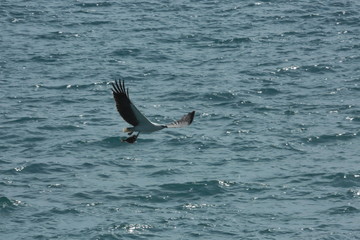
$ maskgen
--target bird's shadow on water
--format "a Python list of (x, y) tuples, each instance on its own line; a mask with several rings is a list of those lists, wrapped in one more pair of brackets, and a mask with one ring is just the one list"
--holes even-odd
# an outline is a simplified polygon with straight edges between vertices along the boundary
[(123, 136), (121, 137), (117, 136), (115, 137), (107, 137), (97, 142), (97, 145), (99, 145), (106, 148), (114, 148), (130, 146), (136, 144), (142, 144), (146, 143), (155, 142), (155, 140), (154, 139), (142, 138), (138, 138), (135, 143), (130, 143), (123, 141), (128, 138), (127, 136)]
[(186, 143), (191, 142), (193, 136), (191, 135), (182, 134), (175, 132), (168, 132), (158, 136), (154, 135), (144, 134), (139, 135), (135, 142), (131, 143), (124, 141), (130, 137), (130, 136), (126, 134), (122, 135), (110, 136), (103, 136), (99, 138), (88, 141), (83, 141), (82, 143), (89, 147), (115, 148), (125, 148), (131, 146), (141, 145), (143, 146), (147, 144), (159, 143), (165, 141), (171, 145), (173, 144), (177, 145), (180, 143)]
[(102, 146), (103, 147), (109, 148), (118, 147), (124, 145), (124, 143), (122, 142), (120, 137), (107, 137), (103, 139), (98, 141), (97, 144), (98, 145)]

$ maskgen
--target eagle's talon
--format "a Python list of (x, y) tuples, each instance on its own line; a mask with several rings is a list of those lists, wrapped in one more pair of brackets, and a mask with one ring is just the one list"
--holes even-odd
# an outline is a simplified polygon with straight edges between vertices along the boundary
[(121, 141), (123, 142), (133, 143), (137, 140), (137, 136), (138, 137), (140, 132), (136, 135), (134, 135), (129, 137), (124, 140)]

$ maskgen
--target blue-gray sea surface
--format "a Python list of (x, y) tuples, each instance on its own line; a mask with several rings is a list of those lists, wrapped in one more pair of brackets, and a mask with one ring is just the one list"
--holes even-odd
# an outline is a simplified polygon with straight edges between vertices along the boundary
[[(360, 2), (356, 0), (298, 0), (194, 1), (190, 0), (128, 1), (83, 0), (53, 1), (1, 0), (0, 9), (0, 239), (265, 239), (360, 239)], [(129, 126), (117, 113), (111, 91), (111, 82), (119, 78), (124, 79), (133, 102), (151, 120), (160, 123), (172, 122), (190, 111), (197, 111), (192, 126), (180, 129), (167, 129), (151, 134), (141, 134), (135, 145), (119, 141), (127, 135), (121, 129)]]

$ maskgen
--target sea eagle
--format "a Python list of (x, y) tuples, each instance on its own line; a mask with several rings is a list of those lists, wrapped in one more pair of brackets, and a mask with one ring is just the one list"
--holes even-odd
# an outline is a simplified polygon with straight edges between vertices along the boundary
[(125, 86), (124, 81), (115, 81), (115, 83), (112, 83), (112, 87), (113, 96), (115, 100), (117, 109), (121, 116), (125, 121), (134, 127), (127, 127), (122, 130), (130, 135), (134, 132), (139, 132), (135, 135), (131, 136), (124, 140), (125, 141), (130, 143), (134, 143), (141, 132), (152, 132), (160, 130), (166, 128), (175, 128), (184, 127), (189, 125), (193, 122), (195, 111), (193, 111), (183, 116), (180, 120), (173, 122), (169, 124), (162, 124), (154, 123), (147, 119), (136, 107), (130, 100), (128, 90)]

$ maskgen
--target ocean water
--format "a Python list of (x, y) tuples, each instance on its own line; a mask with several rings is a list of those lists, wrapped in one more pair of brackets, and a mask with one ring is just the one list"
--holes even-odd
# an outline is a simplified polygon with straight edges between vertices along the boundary
[[(356, 0), (293, 1), (289, 0), (199, 1), (186, 0), (132, 1), (79, 0), (61, 1), (0, 0), (0, 239), (273, 239), (360, 239), (360, 3)], [(111, 82), (119, 78), (124, 79), (133, 102), (152, 121), (166, 123), (177, 119), (187, 112), (197, 111), (192, 126), (181, 129), (167, 129), (151, 134), (141, 134), (135, 144), (124, 143), (119, 140), (127, 135), (121, 130), (128, 125), (117, 113), (111, 91)]]

